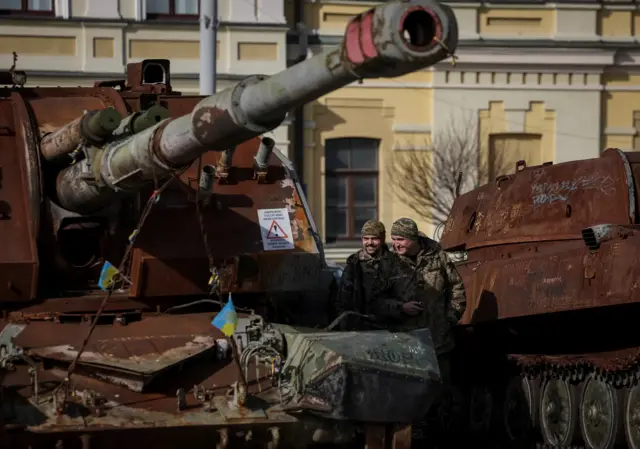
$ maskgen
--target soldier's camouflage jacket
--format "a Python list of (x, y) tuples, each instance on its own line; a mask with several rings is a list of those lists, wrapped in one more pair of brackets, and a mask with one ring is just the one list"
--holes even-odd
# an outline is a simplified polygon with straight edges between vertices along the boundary
[[(391, 290), (390, 297), (379, 302), (376, 314), (385, 318), (391, 331), (406, 331), (427, 326), (431, 331), (437, 353), (449, 352), (454, 345), (451, 329), (461, 318), (466, 308), (465, 288), (458, 271), (438, 243), (428, 237), (420, 236), (421, 250), (415, 260), (404, 256), (397, 256), (401, 262), (390, 278)], [(424, 305), (423, 313), (414, 316), (408, 316), (401, 309), (403, 302), (418, 301)]]
[[(393, 285), (390, 280), (393, 274), (399, 270), (400, 261), (397, 255), (389, 250), (387, 246), (383, 245), (381, 254), (374, 258), (362, 249), (348, 257), (346, 266), (342, 274), (339, 291), (334, 306), (334, 316), (338, 316), (345, 311), (355, 311), (365, 315), (376, 314), (380, 302), (384, 302), (391, 297)], [(344, 330), (370, 329), (371, 322), (351, 316), (342, 320), (339, 329)]]

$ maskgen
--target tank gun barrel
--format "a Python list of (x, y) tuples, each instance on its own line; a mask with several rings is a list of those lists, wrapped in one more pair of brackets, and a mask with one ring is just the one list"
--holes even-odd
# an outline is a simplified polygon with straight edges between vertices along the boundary
[(110, 107), (102, 110), (90, 111), (43, 137), (40, 143), (41, 152), (44, 158), (51, 161), (59, 157), (73, 152), (84, 140), (96, 144), (104, 142), (119, 125), (122, 117), (115, 109)]
[[(425, 68), (446, 59), (458, 45), (458, 30), (455, 15), (449, 7), (434, 0), (415, 0), (390, 2), (373, 8), (355, 17), (348, 25), (342, 42), (330, 50), (295, 65), (273, 76), (257, 75), (249, 77), (235, 86), (203, 99), (190, 114), (167, 120), (108, 146), (90, 163), (93, 168), (76, 164), (61, 172), (57, 184), (58, 196), (67, 210), (96, 209), (109, 198), (113, 192), (134, 192), (155, 178), (167, 177), (173, 170), (187, 166), (207, 151), (224, 151), (276, 128), (282, 123), (289, 111), (358, 80), (366, 78), (395, 77)], [(91, 173), (96, 175), (95, 183), (82, 188), (77, 178), (86, 178)], [(110, 190), (111, 194), (97, 190)]]
[(312, 57), (270, 77), (262, 75), (247, 78), (235, 87), (206, 98), (197, 105), (193, 112), (168, 123), (159, 140), (159, 150), (169, 163), (176, 166), (188, 164), (206, 150), (221, 151), (280, 126), (289, 111), (360, 79), (366, 78), (395, 77), (431, 66), (444, 59), (456, 48), (458, 39), (457, 22), (451, 9), (433, 0), (420, 0), (412, 2), (393, 2), (373, 8), (353, 19), (348, 25), (342, 43), (327, 52)]
[(138, 133), (145, 129), (155, 125), (160, 122), (170, 117), (169, 110), (159, 105), (154, 105), (141, 112), (135, 112), (122, 120), (118, 128), (113, 131), (112, 136), (123, 137)]

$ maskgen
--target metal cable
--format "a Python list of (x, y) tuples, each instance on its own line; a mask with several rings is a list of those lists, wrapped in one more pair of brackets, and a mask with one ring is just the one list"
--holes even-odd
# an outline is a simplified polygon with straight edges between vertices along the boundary
[[(114, 281), (109, 288), (101, 304), (82, 344), (74, 359), (68, 368), (67, 375), (61, 384), (54, 390), (54, 394), (61, 388), (68, 383), (73, 373), (80, 358), (86, 347), (109, 300), (113, 293), (116, 283)], [(135, 231), (139, 231), (143, 226), (154, 205), (156, 204), (161, 194), (173, 180), (177, 178), (176, 173), (173, 173), (171, 177), (159, 188), (155, 190), (149, 198), (141, 215)], [(118, 273), (122, 276), (122, 271), (126, 265), (134, 245), (136, 239), (130, 239), (118, 269)], [(157, 185), (157, 180), (154, 175), (154, 185)]]

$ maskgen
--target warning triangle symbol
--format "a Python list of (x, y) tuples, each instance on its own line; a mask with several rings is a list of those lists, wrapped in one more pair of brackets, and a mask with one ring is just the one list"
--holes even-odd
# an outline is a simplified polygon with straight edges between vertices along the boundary
[(283, 231), (282, 227), (278, 224), (276, 220), (273, 220), (266, 237), (266, 239), (286, 239), (288, 238), (287, 234)]

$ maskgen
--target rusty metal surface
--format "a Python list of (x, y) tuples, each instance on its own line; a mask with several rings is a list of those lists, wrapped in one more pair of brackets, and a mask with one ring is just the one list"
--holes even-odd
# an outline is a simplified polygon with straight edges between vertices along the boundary
[(39, 88), (33, 90), (33, 95), (24, 95), (35, 119), (41, 135), (47, 132), (51, 132), (83, 115), (83, 111), (100, 110), (112, 106), (123, 116), (127, 114), (127, 108), (121, 97), (113, 89), (103, 88)]
[[(216, 207), (205, 212), (207, 232), (215, 236), (225, 235), (223, 239), (210, 239), (211, 249), (227, 277), (225, 281), (226, 289), (241, 292), (273, 290), (283, 285), (291, 290), (306, 282), (320, 280), (318, 259), (296, 255), (270, 254), (258, 255), (261, 251), (260, 229), (257, 223), (257, 208), (286, 207), (291, 211), (292, 223), (297, 249), (317, 254), (317, 235), (311, 224), (293, 179), (289, 176), (292, 172), (286, 168), (274, 153), (270, 154), (268, 172), (259, 184), (254, 178), (253, 158), (259, 146), (259, 140), (255, 139), (238, 147), (230, 172), (230, 183), (215, 185)], [(206, 259), (193, 202), (197, 176), (197, 163), (181, 176), (182, 186), (176, 185), (164, 194), (147, 225), (148, 230), (140, 237), (131, 268), (133, 284), (131, 290), (134, 296), (167, 296), (206, 293), (209, 268), (203, 263)], [(37, 126), (41, 133), (53, 129), (85, 110), (114, 105), (120, 111), (127, 111), (121, 97), (114, 101), (109, 89), (47, 89), (36, 89), (37, 94), (26, 92), (27, 103), (37, 120)], [(164, 95), (157, 99), (171, 111), (172, 115), (183, 114), (192, 108), (201, 98)], [(56, 115), (51, 115), (51, 104), (65, 98), (69, 99), (70, 108), (58, 106)], [(181, 240), (171, 239), (158, 240), (151, 235), (167, 235), (177, 233), (185, 237)], [(207, 153), (201, 162), (215, 164), (218, 157)], [(257, 270), (251, 266), (263, 267), (264, 271)], [(181, 217), (172, 215), (179, 210)], [(150, 235), (146, 242), (144, 235)]]
[(640, 372), (640, 348), (637, 336), (637, 314), (639, 310), (640, 248), (640, 226), (638, 190), (640, 183), (640, 156), (608, 148), (599, 158), (526, 168), (487, 184), (457, 198), (440, 242), (447, 250), (465, 251), (465, 260), (457, 264), (467, 292), (467, 307), (460, 330), (461, 347), (474, 349), (459, 355), (465, 366), (482, 364), (493, 360), (498, 364), (483, 372), (482, 366), (464, 382), (477, 382), (477, 377), (509, 376), (514, 362), (528, 378), (567, 378), (577, 385), (592, 375), (616, 388), (630, 385), (637, 380)]
[[(107, 368), (144, 377), (145, 383), (151, 376), (176, 364), (215, 348), (215, 338), (222, 338), (222, 334), (210, 324), (213, 315), (204, 314), (198, 315), (146, 317), (138, 322), (133, 322), (125, 326), (99, 327), (79, 359), (79, 363), (90, 366)], [(16, 343), (31, 354), (41, 358), (69, 362), (75, 358), (87, 327), (76, 324), (37, 323), (28, 326), (16, 339)], [(49, 332), (56, 334), (52, 338), (43, 338)]]
[(26, 169), (25, 152), (23, 148), (24, 130), (20, 118), (16, 116), (12, 101), (0, 99), (0, 245), (2, 251), (0, 255), (0, 301), (27, 301), (33, 299), (36, 292), (34, 282), (37, 275), (37, 255), (32, 239), (32, 228), (31, 211), (26, 195), (29, 191), (29, 181)]
[(505, 249), (502, 258), (484, 260), (476, 257), (461, 265), (459, 270), (464, 280), (467, 291), (467, 309), (464, 321), (468, 323), (480, 323), (494, 320), (600, 307), (640, 301), (640, 286), (637, 281), (640, 276), (640, 265), (632, 263), (640, 249), (640, 236), (635, 234), (631, 237), (604, 242), (598, 251), (590, 251), (582, 240), (533, 245), (518, 253), (512, 248)]
[[(59, 383), (67, 374), (65, 370), (39, 365), (38, 381), (41, 385), (41, 396), (36, 405), (32, 396), (31, 383), (25, 369), (20, 368), (5, 375), (1, 385), (31, 399), (31, 407), (37, 408), (42, 415), (40, 421), (30, 425), (32, 431), (67, 430), (85, 427), (87, 431), (94, 427), (148, 427), (235, 423), (296, 422), (293, 418), (268, 405), (274, 392), (270, 386), (272, 382), (264, 377), (264, 369), (258, 378), (254, 369), (249, 369), (249, 392), (260, 396), (264, 402), (260, 409), (273, 409), (260, 417), (257, 413), (231, 417), (224, 409), (226, 403), (218, 401), (216, 409), (206, 411), (203, 403), (197, 401), (192, 392), (194, 385), (217, 396), (225, 397), (228, 387), (240, 375), (237, 366), (226, 358), (220, 359), (211, 351), (194, 360), (189, 360), (190, 356), (204, 348), (213, 347), (216, 338), (224, 338), (220, 332), (210, 324), (211, 314), (191, 314), (193, 315), (148, 317), (126, 326), (101, 326), (97, 328), (89, 345), (80, 359), (80, 371), (73, 379), (73, 397), (80, 398), (86, 389), (106, 400), (104, 416), (76, 416), (72, 413), (58, 416), (53, 405), (45, 399), (53, 393), (45, 386), (50, 382)], [(37, 356), (46, 361), (70, 361), (74, 351), (82, 341), (84, 325), (35, 322), (26, 325), (23, 331), (13, 340), (30, 356)], [(178, 362), (182, 364), (138, 392), (130, 384), (116, 381), (109, 375), (94, 368), (98, 365), (119, 369), (134, 371), (141, 375), (151, 374), (155, 370), (163, 370)], [(178, 409), (176, 405), (176, 391), (183, 387), (187, 393), (185, 408)]]
[(565, 368), (582, 367), (585, 371), (589, 368), (595, 369), (604, 373), (625, 371), (635, 368), (640, 360), (640, 347), (635, 347), (611, 351), (594, 353), (576, 354), (544, 355), (512, 354), (508, 357), (513, 360), (520, 366), (526, 368), (534, 366), (552, 366), (560, 368)]
[[(448, 249), (467, 248), (468, 258), (458, 266), (467, 290), (467, 309), (462, 323), (486, 323), (495, 320), (543, 315), (550, 313), (576, 311), (637, 302), (639, 298), (637, 279), (640, 275), (635, 261), (640, 241), (631, 221), (635, 216), (636, 204), (632, 174), (636, 164), (633, 156), (629, 159), (615, 149), (605, 151), (601, 158), (537, 167), (531, 167), (483, 186), (458, 198), (447, 222), (441, 243)], [(594, 244), (593, 233), (583, 235), (582, 231), (590, 226), (606, 224), (623, 225), (610, 227), (599, 246)]]
[(412, 446), (412, 425), (396, 425), (392, 427), (391, 449), (410, 449)]
[[(301, 418), (283, 412), (278, 404), (280, 399), (272, 381), (250, 367), (248, 377), (250, 398), (244, 410), (235, 410), (229, 402), (228, 386), (241, 375), (235, 364), (210, 354), (191, 361), (187, 360), (155, 381), (143, 392), (132, 391), (131, 385), (114, 383), (114, 379), (91, 367), (76, 373), (70, 386), (70, 396), (64, 404), (64, 413), (60, 412), (60, 403), (54, 399), (53, 388), (68, 375), (66, 370), (39, 364), (37, 374), (40, 390), (37, 401), (33, 395), (32, 377), (22, 365), (2, 378), (4, 408), (13, 448), (30, 441), (53, 442), (60, 439), (68, 443), (84, 434), (93, 435), (101, 440), (127, 448), (136, 440), (136, 434), (145, 443), (158, 440), (158, 447), (168, 447), (168, 442), (175, 444), (188, 438), (193, 447), (200, 447), (200, 441), (219, 443), (230, 440), (234, 447), (241, 447), (248, 442), (271, 447), (289, 447), (293, 440), (299, 443), (310, 436), (307, 425)], [(157, 348), (137, 348), (129, 343), (123, 346), (121, 335), (130, 341), (139, 335), (150, 338), (156, 346), (167, 333), (167, 322), (175, 335), (199, 333), (220, 336), (209, 323), (210, 317), (203, 315), (149, 317), (136, 325), (99, 328), (93, 341), (99, 345), (109, 339), (117, 344), (101, 348), (106, 353), (118, 353), (125, 359), (142, 358), (132, 353), (155, 353)], [(42, 344), (77, 341), (82, 325), (68, 326), (35, 323), (28, 325), (18, 339), (21, 345), (37, 347)], [(214, 396), (209, 400), (196, 397), (194, 385)], [(175, 393), (181, 389), (186, 393), (180, 406)], [(209, 436), (203, 440), (198, 436), (207, 429)], [(48, 339), (52, 330), (59, 330), (53, 339)], [(26, 430), (16, 433), (16, 429)]]
[[(253, 157), (258, 148), (259, 140), (255, 139), (238, 147), (231, 173), (231, 183), (215, 185), (218, 208), (207, 211), (207, 232), (217, 236), (225, 235), (223, 240), (211, 239), (211, 249), (228, 275), (227, 284), (236, 283), (238, 271), (245, 271), (235, 256), (239, 254), (253, 254), (253, 263), (266, 268), (260, 279), (252, 278), (251, 268), (248, 275), (241, 275), (241, 283), (229, 290), (252, 291), (277, 288), (281, 280), (293, 290), (297, 279), (301, 283), (306, 279), (319, 280), (317, 258), (307, 259), (295, 256), (285, 263), (280, 262), (284, 256), (277, 254), (257, 255), (261, 250), (260, 229), (257, 223), (257, 208), (286, 207), (291, 210), (293, 229), (296, 235), (296, 245), (300, 250), (314, 252), (316, 243), (299, 195), (281, 162), (274, 154), (270, 155), (267, 182), (259, 185), (253, 178)], [(166, 193), (146, 227), (152, 230), (144, 233), (138, 242), (132, 266), (133, 285), (131, 289), (135, 296), (166, 296), (203, 293), (207, 290), (206, 282), (209, 276), (209, 268), (203, 263), (206, 259), (193, 202), (197, 171), (196, 163), (181, 176), (182, 186), (176, 186)], [(110, 105), (123, 112), (127, 110), (121, 98), (114, 102), (110, 89), (56, 89), (46, 88), (25, 96), (41, 133), (51, 131), (89, 109), (97, 109)], [(173, 115), (182, 114), (191, 109), (201, 98), (191, 97), (162, 96), (157, 99), (167, 106)], [(178, 233), (186, 237), (182, 240), (168, 239), (158, 240), (151, 235)], [(218, 156), (206, 154), (202, 162), (216, 164)], [(69, 107), (51, 107), (69, 98)], [(287, 266), (301, 269), (289, 273)], [(181, 217), (172, 216), (179, 209)], [(144, 235), (151, 237), (145, 241)]]
[(467, 307), (463, 323), (478, 323), (501, 319), (540, 315), (551, 313), (582, 310), (620, 304), (637, 303), (640, 299), (638, 279), (640, 273), (638, 265), (633, 262), (638, 254), (640, 238), (635, 234), (629, 238), (604, 242), (598, 251), (590, 251), (582, 241), (559, 242), (547, 245), (532, 245), (519, 254), (511, 250), (508, 256), (505, 250), (504, 258), (483, 260), (477, 258), (459, 266), (460, 273), (464, 280), (467, 291)]
[[(270, 156), (269, 183), (259, 185), (253, 178), (253, 159), (259, 147), (259, 139), (254, 139), (236, 148), (228, 182), (214, 184), (214, 206), (204, 210), (205, 231), (209, 236), (209, 249), (222, 273), (222, 291), (246, 292), (272, 290), (295, 290), (305, 283), (310, 290), (320, 280), (322, 265), (315, 248), (314, 232), (307, 218), (299, 193), (283, 164), (274, 153)], [(205, 250), (193, 201), (197, 190), (197, 162), (179, 177), (182, 185), (172, 187), (162, 198), (150, 216), (145, 233), (141, 233), (133, 253), (132, 274), (133, 290), (136, 296), (163, 296), (205, 293), (209, 276)], [(263, 252), (257, 209), (285, 208), (289, 210), (295, 248), (301, 254), (284, 252)], [(216, 165), (220, 156), (216, 152), (203, 155), (202, 164)], [(156, 235), (180, 235), (179, 239), (156, 239)]]
[[(42, 177), (42, 173), (36, 137), (37, 132), (35, 125), (31, 123), (27, 105), (22, 95), (18, 92), (12, 92), (9, 97), (13, 103), (15, 124), (16, 128), (18, 141), (24, 143), (24, 159), (21, 159), (21, 168), (24, 172), (27, 180), (27, 189), (24, 193), (28, 208), (30, 212), (27, 223), (31, 231), (32, 241), (31, 240), (32, 252), (36, 252), (36, 239), (40, 231), (41, 215), (41, 204), (43, 196), (43, 187), (40, 181)], [(33, 283), (37, 282), (36, 278)]]
[(81, 127), (83, 116), (80, 116), (74, 120), (55, 130), (44, 136), (41, 141), (41, 150), (45, 158), (52, 159), (72, 152), (82, 140)]
[(630, 206), (629, 183), (633, 186), (632, 180), (628, 179), (622, 159), (617, 153), (612, 151), (599, 158), (546, 166), (531, 167), (463, 195), (456, 201), (445, 227), (441, 242), (444, 248), (449, 249), (463, 246), (469, 249), (485, 246), (523, 242), (560, 240), (580, 238), (582, 229), (598, 223), (630, 224), (629, 212)]
[(34, 299), (38, 283), (38, 259), (35, 240), (40, 229), (41, 219), (42, 177), (37, 151), (37, 143), (41, 134), (54, 130), (83, 113), (84, 109), (94, 108), (101, 109), (111, 105), (123, 109), (125, 103), (109, 89), (27, 89), (12, 93), (2, 101), (2, 125), (4, 129), (0, 136), (4, 150), (0, 155), (0, 194), (7, 198), (0, 197), (0, 227), (2, 231), (2, 244), (5, 249), (0, 257), (0, 263), (3, 267), (0, 282), (0, 302), (28, 301)]
[[(295, 418), (282, 412), (265, 402), (267, 412), (261, 418), (255, 416), (244, 418), (238, 417), (226, 418), (222, 410), (205, 411), (203, 405), (196, 401), (192, 393), (186, 396), (186, 406), (184, 410), (178, 410), (175, 392), (183, 384), (188, 392), (194, 386), (187, 383), (198, 379), (203, 387), (215, 392), (216, 396), (224, 397), (228, 383), (238, 375), (234, 370), (233, 364), (210, 366), (203, 364), (201, 373), (194, 377), (192, 372), (182, 376), (167, 386), (165, 391), (143, 394), (133, 392), (126, 388), (110, 384), (82, 375), (74, 376), (74, 396), (80, 403), (82, 392), (89, 390), (96, 393), (105, 400), (103, 417), (81, 412), (82, 404), (77, 404), (78, 412), (61, 416), (57, 414), (53, 403), (46, 400), (47, 394), (43, 394), (42, 398), (36, 405), (32, 402), (24, 405), (27, 409), (23, 413), (33, 415), (28, 429), (32, 432), (41, 432), (83, 430), (84, 431), (132, 428), (149, 428), (195, 426), (204, 425), (221, 427), (227, 425), (289, 423), (298, 422)], [(52, 382), (63, 380), (67, 372), (55, 369), (43, 373), (42, 378)], [(20, 385), (19, 377), (20, 373), (11, 373), (3, 382), (5, 387), (11, 384)], [(30, 397), (30, 386), (17, 391), (24, 397)]]

